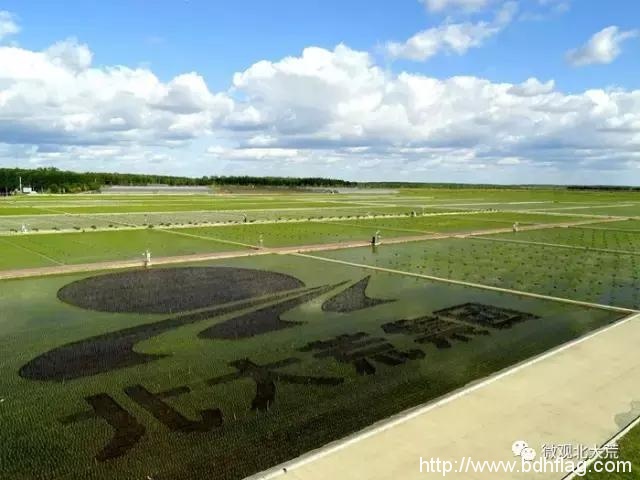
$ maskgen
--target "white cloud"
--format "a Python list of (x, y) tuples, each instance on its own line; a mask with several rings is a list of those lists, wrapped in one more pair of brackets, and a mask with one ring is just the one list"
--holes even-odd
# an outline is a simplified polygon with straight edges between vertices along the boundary
[(262, 134), (262, 133), (248, 139), (247, 144), (253, 147), (267, 147), (277, 142), (276, 138), (268, 134)]
[(464, 11), (478, 11), (488, 6), (493, 0), (421, 0), (425, 5), (429, 11), (436, 12), (440, 12), (452, 9), (460, 9)]
[(0, 46), (0, 142), (32, 144), (90, 145), (107, 144), (162, 144), (189, 139), (207, 133), (233, 109), (233, 101), (224, 94), (213, 94), (199, 75), (192, 73), (179, 76), (164, 84), (148, 69), (117, 66), (97, 68), (91, 66), (92, 54), (88, 47), (71, 39), (59, 42), (40, 52), (16, 47)]
[(571, 0), (538, 0), (538, 2), (541, 6), (549, 8), (552, 12), (557, 13), (563, 13), (568, 11), (571, 7)]
[(332, 50), (310, 46), (300, 54), (275, 61), (260, 61), (235, 74), (230, 92), (212, 92), (199, 74), (191, 71), (163, 83), (150, 69), (119, 66), (94, 67), (88, 47), (69, 40), (64, 46), (38, 51), (6, 46), (0, 48), (0, 165), (55, 165), (63, 168), (140, 171), (189, 174), (238, 173), (336, 176), (367, 179), (456, 180), (495, 181), (507, 174), (510, 181), (578, 181), (573, 171), (604, 181), (606, 172), (626, 171), (621, 180), (640, 179), (640, 172), (629, 176), (628, 169), (640, 165), (640, 91), (596, 89), (568, 95), (557, 90), (553, 80), (530, 78), (520, 83), (498, 83), (473, 76), (438, 78), (407, 72), (395, 74), (379, 66), (370, 54), (341, 45)]
[[(243, 72), (235, 73), (233, 81), (234, 88), (249, 97), (246, 105), (237, 107), (238, 113), (231, 115), (234, 119), (240, 115), (255, 120), (253, 125), (276, 125), (280, 130), (294, 134), (315, 131), (336, 116), (349, 116), (369, 107), (374, 107), (380, 102), (386, 74), (378, 67), (373, 65), (369, 54), (353, 50), (340, 44), (332, 51), (316, 47), (305, 48), (301, 57), (288, 57), (278, 62), (260, 61)], [(250, 115), (242, 113), (249, 111)]]
[(574, 66), (582, 66), (594, 64), (608, 64), (614, 61), (621, 53), (621, 45), (624, 41), (638, 36), (638, 30), (621, 31), (618, 26), (609, 26), (593, 35), (586, 44), (578, 48), (571, 50), (567, 53), (567, 59), (570, 64)]
[(505, 157), (500, 159), (496, 162), (498, 165), (511, 166), (519, 165), (523, 163), (521, 159), (517, 157)]
[(555, 80), (550, 80), (544, 83), (535, 78), (530, 78), (518, 85), (514, 85), (509, 89), (508, 93), (519, 96), (530, 97), (551, 93), (555, 87)]
[(14, 35), (20, 32), (20, 28), (14, 15), (7, 11), (0, 11), (0, 41), (4, 38), (9, 36)]
[(519, 20), (524, 21), (542, 21), (557, 17), (568, 12), (571, 8), (571, 0), (537, 0), (537, 2), (530, 2), (524, 5), (523, 11), (519, 17)]
[[(330, 152), (332, 157), (349, 158), (356, 164), (365, 158), (370, 161), (379, 160), (394, 174), (409, 162), (412, 168), (438, 160), (440, 169), (455, 169), (475, 164), (490, 165), (556, 165), (560, 168), (579, 166), (581, 161), (592, 159), (599, 168), (619, 168), (621, 158), (627, 159), (640, 144), (640, 91), (592, 90), (580, 94), (566, 95), (556, 91), (553, 79), (543, 82), (533, 77), (519, 84), (495, 83), (476, 77), (456, 77), (441, 79), (406, 72), (396, 75), (383, 71), (370, 56), (341, 45), (334, 50), (306, 49), (300, 57), (289, 57), (277, 62), (260, 62), (235, 75), (235, 88), (247, 95), (247, 101), (269, 128), (238, 139), (241, 148), (261, 144), (262, 134), (267, 136), (269, 148), (296, 149), (299, 156), (304, 152)], [(304, 155), (322, 162), (322, 155)]]
[(231, 111), (232, 102), (224, 95), (219, 94), (215, 95), (210, 92), (202, 76), (194, 72), (178, 75), (165, 85), (160, 86), (160, 94), (157, 101), (154, 105), (158, 108), (172, 112), (179, 115), (188, 116), (192, 114), (217, 112), (218, 116), (223, 116)]
[(256, 147), (246, 148), (228, 148), (217, 146), (212, 146), (207, 149), (207, 154), (220, 159), (233, 160), (259, 161), (270, 160), (299, 160), (302, 154), (298, 149), (290, 148), (260, 148)]
[(63, 41), (57, 42), (45, 50), (45, 55), (51, 63), (62, 68), (77, 72), (85, 70), (91, 65), (93, 55), (89, 48), (86, 44), (80, 44), (75, 38), (70, 38)]
[(486, 21), (457, 23), (446, 23), (439, 26), (424, 30), (414, 35), (404, 42), (387, 42), (386, 51), (392, 58), (403, 58), (415, 61), (424, 61), (442, 52), (462, 55), (470, 49), (479, 47), (489, 38), (494, 36), (504, 29), (513, 19), (518, 5), (514, 2), (507, 2), (501, 8), (491, 22)]

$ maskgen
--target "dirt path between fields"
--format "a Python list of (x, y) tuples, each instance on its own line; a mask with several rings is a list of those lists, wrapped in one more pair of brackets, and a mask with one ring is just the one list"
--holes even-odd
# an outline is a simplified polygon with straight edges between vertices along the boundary
[[(254, 246), (250, 249), (224, 252), (206, 253), (165, 257), (153, 257), (152, 261), (153, 265), (166, 265), (180, 263), (205, 261), (258, 255), (275, 254), (308, 253), (318, 251), (349, 248), (366, 247), (371, 245), (368, 239), (361, 241), (349, 241), (332, 243), (279, 247), (262, 247)], [(70, 264), (45, 267), (0, 271), (0, 280), (64, 274), (115, 269), (141, 267), (144, 263), (141, 255), (139, 259), (122, 260), (80, 264)], [(447, 232), (408, 236), (385, 239), (382, 246), (427, 240), (433, 240), (451, 238), (465, 238), (477, 236), (512, 232), (512, 228), (500, 228), (479, 230), (470, 232)], [(551, 228), (559, 228), (617, 221), (620, 219), (605, 219), (600, 218), (574, 222), (528, 225), (519, 227), (519, 231), (537, 230)]]

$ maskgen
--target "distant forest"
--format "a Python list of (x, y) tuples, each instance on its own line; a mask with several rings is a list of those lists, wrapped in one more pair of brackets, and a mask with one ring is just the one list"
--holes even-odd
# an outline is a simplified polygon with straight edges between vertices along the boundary
[(157, 184), (164, 184), (174, 186), (194, 186), (229, 185), (271, 187), (344, 187), (357, 186), (356, 183), (336, 179), (318, 178), (262, 177), (242, 176), (206, 176), (194, 178), (188, 177), (139, 174), (62, 171), (55, 168), (19, 169), (0, 168), (0, 194), (9, 194), (19, 189), (20, 177), (23, 187), (30, 187), (39, 192), (58, 193), (77, 193), (97, 190), (103, 186), (118, 185), (139, 186)]
[(434, 188), (463, 189), (467, 188), (488, 189), (538, 189), (542, 188), (551, 189), (619, 191), (640, 191), (640, 187), (626, 186), (587, 186), (571, 185), (567, 186), (539, 185), (510, 185), (435, 183), (403, 182), (354, 182), (337, 179), (314, 177), (306, 178), (284, 177), (226, 176), (213, 176), (191, 177), (139, 174), (64, 171), (53, 168), (23, 169), (16, 168), (0, 168), (0, 195), (8, 195), (18, 190), (21, 177), (23, 187), (30, 187), (39, 192), (54, 193), (77, 193), (95, 191), (104, 186), (117, 185), (140, 186), (158, 184), (177, 186), (233, 186), (275, 188), (279, 187), (294, 188), (317, 187), (334, 188), (343, 187), (382, 188)]

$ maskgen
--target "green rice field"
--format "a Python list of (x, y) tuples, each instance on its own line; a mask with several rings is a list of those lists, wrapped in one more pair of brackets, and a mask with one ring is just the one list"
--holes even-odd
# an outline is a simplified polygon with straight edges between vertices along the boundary
[[(627, 213), (609, 223), (610, 212), (640, 207), (628, 192), (579, 192), (557, 189), (423, 189), (402, 189), (387, 195), (291, 193), (196, 195), (52, 195), (0, 198), (0, 478), (62, 480), (132, 478), (159, 480), (240, 479), (277, 466), (411, 408), (442, 398), (454, 391), (626, 317), (640, 307), (640, 218), (628, 220)], [(145, 268), (143, 253), (151, 252), (151, 264)]]

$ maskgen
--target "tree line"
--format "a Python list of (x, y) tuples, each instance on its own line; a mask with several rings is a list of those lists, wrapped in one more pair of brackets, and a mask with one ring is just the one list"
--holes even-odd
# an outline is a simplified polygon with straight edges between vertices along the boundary
[(306, 178), (280, 177), (228, 176), (212, 176), (192, 177), (142, 174), (91, 172), (79, 172), (65, 171), (54, 168), (25, 169), (17, 168), (0, 168), (0, 194), (7, 195), (19, 190), (20, 180), (23, 187), (30, 187), (39, 192), (54, 193), (77, 193), (97, 190), (104, 186), (115, 185), (140, 186), (159, 184), (174, 186), (191, 186), (232, 185), (270, 187), (274, 186), (295, 187), (341, 187), (356, 186), (356, 183), (342, 180), (317, 177)]
[(624, 186), (587, 186), (571, 185), (567, 186), (555, 185), (504, 185), (402, 182), (354, 182), (337, 179), (314, 177), (301, 178), (268, 176), (264, 177), (248, 176), (210, 176), (194, 177), (142, 174), (64, 171), (52, 167), (33, 169), (11, 168), (0, 168), (0, 195), (7, 195), (19, 190), (20, 178), (24, 187), (30, 187), (39, 192), (48, 193), (76, 193), (100, 190), (102, 186), (116, 185), (139, 186), (159, 184), (174, 186), (207, 186), (214, 185), (299, 188), (310, 187), (324, 187), (328, 188), (343, 187), (386, 188), (416, 188), (427, 187), (431, 188), (462, 189), (470, 188), (485, 189), (550, 189), (620, 191), (639, 191), (640, 187)]

